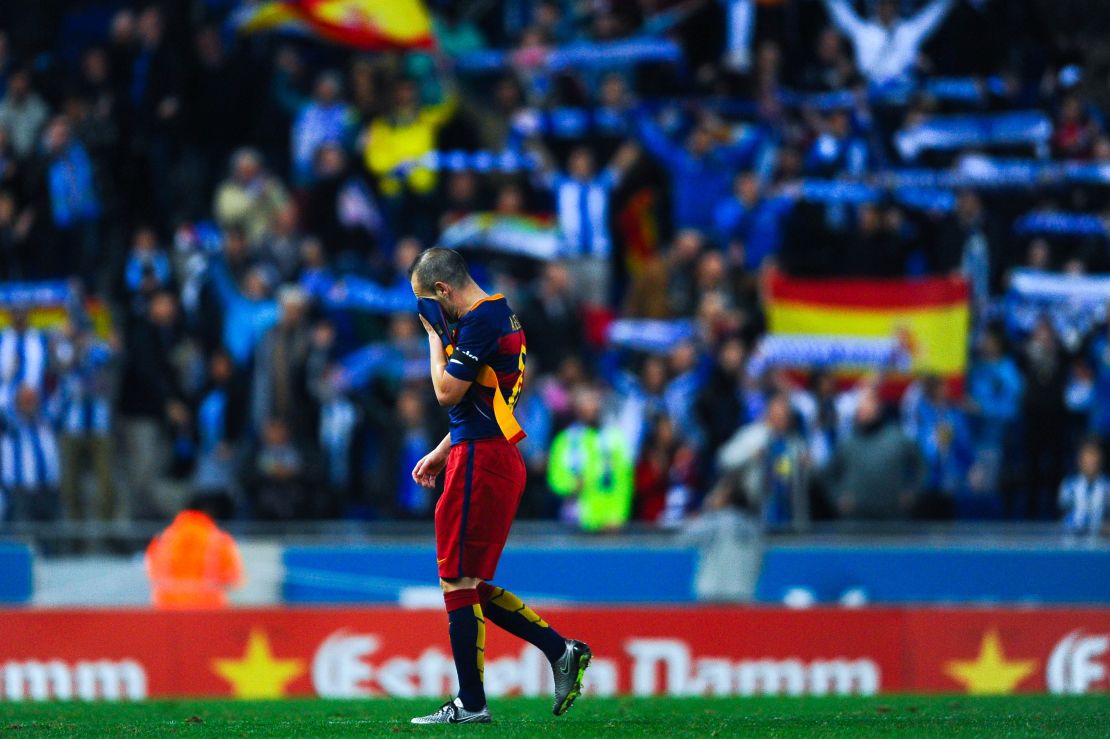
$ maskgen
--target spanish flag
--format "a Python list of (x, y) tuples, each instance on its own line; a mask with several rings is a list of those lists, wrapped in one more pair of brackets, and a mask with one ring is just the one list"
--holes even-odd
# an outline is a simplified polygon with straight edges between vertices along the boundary
[(250, 33), (277, 29), (302, 33), (341, 45), (365, 51), (433, 49), (435, 44), (430, 17), (420, 0), (270, 0), (240, 12), (234, 22), (240, 32)]
[(789, 277), (777, 272), (770, 275), (766, 288), (766, 302), (769, 331), (772, 335), (846, 336), (865, 338), (897, 338), (911, 357), (912, 374), (936, 374), (951, 380), (961, 380), (966, 369), (969, 320), (969, 290), (967, 282), (961, 278), (935, 278), (912, 280), (805, 279)]

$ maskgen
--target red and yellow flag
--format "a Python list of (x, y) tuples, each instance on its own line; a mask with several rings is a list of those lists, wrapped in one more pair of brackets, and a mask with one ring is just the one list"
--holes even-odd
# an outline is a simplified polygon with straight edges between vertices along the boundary
[(246, 33), (278, 29), (303, 33), (334, 43), (366, 51), (432, 49), (435, 43), (430, 17), (421, 0), (270, 0), (243, 12), (235, 22), (239, 30)]
[(911, 371), (915, 374), (934, 373), (953, 380), (962, 378), (966, 368), (969, 321), (969, 287), (963, 278), (935, 278), (911, 280), (809, 279), (789, 277), (776, 272), (770, 276), (767, 286), (766, 307), (770, 334), (783, 335), (840, 336), (875, 338), (897, 338), (911, 354)]

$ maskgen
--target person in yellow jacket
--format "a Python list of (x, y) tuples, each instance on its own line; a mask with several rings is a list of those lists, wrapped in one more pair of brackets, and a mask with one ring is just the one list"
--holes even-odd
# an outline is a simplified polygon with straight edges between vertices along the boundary
[(221, 529), (202, 507), (192, 505), (177, 515), (173, 522), (152, 540), (146, 552), (146, 568), (151, 582), (153, 605), (158, 608), (176, 609), (203, 608), (222, 608), (227, 606), (227, 590), (241, 585), (243, 580), (243, 567), (238, 548), (233, 538)]
[(630, 516), (633, 497), (634, 463), (629, 442), (617, 427), (606, 427), (600, 424), (601, 399), (598, 390), (590, 388), (579, 391), (575, 398), (576, 422), (554, 437), (550, 453), (548, 483), (555, 493), (568, 499), (563, 509), (565, 515), (576, 520), (585, 531), (615, 530), (626, 524)]
[(377, 177), (382, 194), (390, 198), (401, 196), (406, 188), (417, 195), (427, 195), (436, 185), (435, 170), (415, 165), (416, 161), (435, 149), (438, 130), (454, 116), (459, 99), (451, 88), (446, 91), (444, 100), (438, 104), (421, 106), (419, 98), (419, 89), (414, 79), (402, 78), (395, 83), (393, 112), (375, 117), (364, 134), (364, 161), (367, 169)]

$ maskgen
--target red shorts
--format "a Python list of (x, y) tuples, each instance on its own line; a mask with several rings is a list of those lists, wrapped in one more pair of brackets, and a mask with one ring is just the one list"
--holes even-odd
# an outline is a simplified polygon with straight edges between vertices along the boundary
[(488, 580), (492, 579), (505, 544), (524, 489), (526, 472), (520, 452), (503, 437), (460, 442), (451, 447), (446, 468), (444, 491), (438, 501), (435, 512), (436, 547), (439, 576), (445, 579), (472, 577)]

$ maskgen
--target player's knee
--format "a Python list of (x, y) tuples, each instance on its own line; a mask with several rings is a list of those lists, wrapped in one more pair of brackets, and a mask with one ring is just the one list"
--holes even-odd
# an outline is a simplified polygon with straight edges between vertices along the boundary
[(468, 577), (462, 577), (460, 578), (440, 578), (441, 590), (446, 593), (455, 590), (476, 588), (481, 581), (480, 578)]

